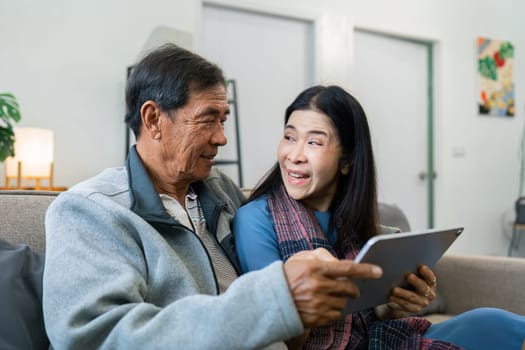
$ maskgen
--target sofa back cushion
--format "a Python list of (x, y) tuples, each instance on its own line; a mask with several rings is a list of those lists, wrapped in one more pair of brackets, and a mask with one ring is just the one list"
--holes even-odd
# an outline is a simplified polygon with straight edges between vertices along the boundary
[(44, 224), (45, 213), (49, 205), (57, 196), (59, 192), (45, 191), (4, 190), (0, 192), (0, 238), (13, 244), (27, 244), (34, 252), (43, 253), (45, 245)]
[(378, 206), (379, 222), (383, 225), (399, 228), (403, 232), (410, 232), (410, 225), (406, 216), (400, 207), (399, 208), (396, 204), (392, 204), (380, 202), (379, 201)]

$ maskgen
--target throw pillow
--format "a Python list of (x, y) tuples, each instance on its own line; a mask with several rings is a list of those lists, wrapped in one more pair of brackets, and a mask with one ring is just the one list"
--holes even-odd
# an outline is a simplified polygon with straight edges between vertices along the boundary
[(43, 256), (32, 251), (25, 245), (13, 245), (1, 239), (0, 242), (0, 349), (48, 349), (49, 343), (44, 327), (42, 308), (42, 276), (44, 264)]

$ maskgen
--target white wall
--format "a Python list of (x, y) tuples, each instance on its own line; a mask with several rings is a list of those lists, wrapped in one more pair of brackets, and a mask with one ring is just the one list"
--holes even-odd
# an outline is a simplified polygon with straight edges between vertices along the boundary
[[(439, 176), (436, 185), (436, 226), (464, 225), (465, 232), (452, 251), (473, 254), (506, 254), (508, 240), (502, 233), (500, 222), (502, 214), (510, 209), (518, 193), (519, 141), (523, 126), (523, 116), (525, 76), (525, 28), (522, 23), (525, 2), (517, 0), (427, 0), (375, 0), (297, 0), (235, 1), (219, 0), (215, 3), (260, 9), (290, 15), (316, 16), (326, 12), (344, 13), (351, 17), (355, 26), (436, 41), (436, 168)], [(98, 172), (105, 167), (122, 164), (124, 156), (123, 92), (126, 67), (135, 61), (151, 31), (161, 24), (194, 33), (200, 25), (199, 0), (106, 1), (74, 2), (63, 0), (49, 0), (42, 2), (19, 0), (0, 3), (0, 91), (14, 92), (21, 105), (23, 116), (20, 126), (49, 127), (55, 131), (55, 184), (69, 186)], [(481, 117), (476, 114), (476, 57), (475, 38), (479, 35), (511, 41), (515, 46), (515, 64), (516, 118)], [(452, 152), (457, 147), (465, 149), (464, 158), (454, 157)]]
[[(506, 254), (508, 239), (502, 234), (501, 215), (511, 207), (518, 194), (519, 142), (523, 127), (523, 107), (525, 103), (525, 56), (519, 53), (525, 48), (525, 28), (516, 11), (525, 10), (525, 4), (518, 1), (448, 1), (381, 1), (363, 1), (344, 2), (348, 11), (354, 11), (354, 25), (361, 26), (428, 39), (433, 39), (437, 41), (436, 112), (436, 167), (438, 174), (436, 185), (436, 226), (464, 225), (466, 229), (460, 240), (453, 246), (452, 251), (473, 253)], [(477, 114), (476, 101), (477, 72), (475, 38), (480, 35), (498, 39), (510, 40), (515, 46), (515, 83), (517, 116), (513, 118), (482, 117)], [(461, 158), (452, 157), (454, 148), (465, 149), (465, 155)]]
[(41, 1), (22, 0), (9, 2), (0, 1), (0, 90), (14, 93), (21, 107), (22, 119), (18, 126), (48, 127), (55, 131), (55, 186), (70, 186), (97, 173), (105, 167), (123, 164), (125, 151), (124, 92), (126, 68), (134, 62), (150, 34), (157, 26), (169, 24), (185, 31), (193, 31), (195, 4), (191, 2), (153, 0), (146, 3), (142, 1), (79, 1), (57, 0)]

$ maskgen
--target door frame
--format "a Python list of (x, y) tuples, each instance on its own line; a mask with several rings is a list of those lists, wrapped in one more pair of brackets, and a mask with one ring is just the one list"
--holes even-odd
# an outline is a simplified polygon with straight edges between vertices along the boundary
[[(198, 41), (202, 36), (202, 9), (206, 6), (256, 14), (308, 22), (312, 23), (313, 31), (312, 36), (313, 58), (312, 77), (314, 82), (321, 82), (324, 78), (324, 71), (326, 71), (326, 66), (330, 65), (330, 62), (326, 62), (323, 58), (322, 52), (327, 49), (333, 51), (336, 49), (328, 40), (324, 40), (326, 35), (324, 32), (328, 17), (334, 22), (346, 22), (345, 24), (354, 28), (349, 17), (344, 15), (321, 13), (304, 9), (288, 9), (270, 4), (252, 2), (250, 3), (225, 3), (220, 0), (201, 0), (196, 2), (196, 14), (194, 32)], [(352, 52), (349, 50), (345, 51), (337, 51), (338, 55), (349, 62), (352, 62)], [(348, 76), (339, 81), (340, 85), (347, 86), (351, 76)], [(200, 50), (202, 43), (194, 40), (194, 49)]]
[(197, 2), (198, 9), (195, 24), (193, 49), (198, 52), (202, 49), (200, 39), (202, 36), (203, 10), (206, 6), (214, 8), (239, 12), (285, 19), (304, 22), (308, 22), (312, 24), (312, 35), (313, 65), (311, 68), (312, 74), (312, 78), (314, 82), (320, 81), (321, 71), (319, 64), (321, 61), (321, 51), (323, 47), (323, 43), (320, 37), (322, 23), (322, 17), (317, 13), (306, 11), (286, 11), (280, 8), (264, 4), (252, 3), (227, 4), (216, 0), (202, 0)]
[(395, 40), (407, 42), (424, 46), (427, 52), (427, 95), (428, 101), (427, 106), (427, 128), (426, 132), (427, 136), (427, 160), (426, 169), (427, 191), (427, 222), (429, 228), (434, 228), (435, 222), (435, 180), (437, 176), (435, 167), (434, 146), (434, 48), (435, 42), (430, 40), (418, 39), (396, 34), (387, 33), (357, 26), (355, 26), (354, 31), (378, 36)]

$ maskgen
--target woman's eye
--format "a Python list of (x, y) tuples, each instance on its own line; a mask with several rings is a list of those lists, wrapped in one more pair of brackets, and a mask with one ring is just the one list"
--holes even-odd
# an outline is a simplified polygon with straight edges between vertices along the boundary
[(293, 143), (294, 139), (291, 135), (284, 135), (284, 139), (288, 141), (292, 141)]
[(316, 140), (311, 140), (307, 142), (309, 143), (307, 144), (316, 145), (322, 145), (322, 143)]

